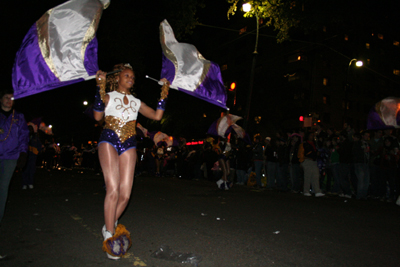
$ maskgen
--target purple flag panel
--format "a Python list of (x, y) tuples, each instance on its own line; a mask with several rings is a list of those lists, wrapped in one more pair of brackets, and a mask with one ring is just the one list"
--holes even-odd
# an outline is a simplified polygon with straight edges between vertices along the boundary
[(242, 118), (238, 116), (232, 114), (228, 114), (228, 115), (223, 116), (218, 119), (212, 123), (207, 132), (208, 135), (226, 137), (232, 132), (236, 134), (238, 138), (242, 139), (249, 143), (251, 143), (249, 136), (246, 133), (244, 129), (236, 124), (236, 122)]
[(370, 130), (387, 129), (400, 128), (400, 99), (393, 97), (389, 97), (384, 99), (383, 99), (376, 104), (370, 111), (368, 115), (367, 122), (367, 129)]
[(108, 6), (110, 0), (71, 0), (54, 8), (47, 11), (29, 30), (23, 41), (21, 46), (16, 55), (12, 73), (12, 82), (14, 90), (14, 97), (17, 99), (67, 85), (82, 81), (90, 76), (95, 74), (98, 69), (97, 58), (97, 49), (98, 45), (95, 35), (102, 12), (102, 10)]
[(160, 40), (163, 52), (162, 59), (162, 64), (161, 77), (168, 79), (171, 84), (170, 88), (176, 89), (213, 104), (221, 107), (227, 109), (226, 104), (227, 96), (225, 87), (222, 78), (219, 66), (213, 62), (206, 60), (194, 46), (190, 44), (182, 43), (176, 41), (172, 28), (165, 19), (160, 25)]
[[(214, 136), (219, 136), (217, 129), (217, 126), (218, 120), (217, 120), (213, 122), (210, 126), (207, 132), (207, 134)], [(224, 135), (223, 137), (225, 137)]]

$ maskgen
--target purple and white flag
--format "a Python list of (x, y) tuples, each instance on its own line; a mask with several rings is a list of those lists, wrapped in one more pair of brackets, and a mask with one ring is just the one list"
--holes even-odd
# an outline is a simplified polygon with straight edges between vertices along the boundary
[(396, 97), (388, 97), (383, 99), (374, 105), (371, 109), (368, 115), (367, 120), (367, 130), (380, 130), (387, 129), (400, 128), (400, 98)]
[[(214, 122), (213, 123), (209, 128), (208, 132), (207, 133), (211, 135), (224, 137), (228, 136), (228, 134), (232, 131), (227, 131), (230, 130), (232, 125), (236, 125), (236, 122), (241, 119), (243, 118), (232, 114), (227, 115), (222, 116)], [(238, 127), (242, 128), (239, 126), (238, 126)]]
[(218, 106), (227, 109), (226, 104), (227, 96), (225, 87), (222, 78), (219, 66), (211, 61), (205, 59), (196, 48), (196, 47), (190, 44), (182, 43), (177, 42), (173, 30), (165, 19), (160, 25), (160, 40), (163, 53), (161, 77), (167, 79), (171, 84), (170, 88), (174, 88)]
[(215, 136), (219, 136), (225, 138), (229, 136), (232, 132), (235, 133), (238, 138), (243, 139), (246, 143), (251, 144), (250, 136), (249, 136), (243, 128), (235, 123), (239, 120), (243, 118), (232, 114), (228, 114), (228, 115), (221, 116), (221, 117), (212, 123), (207, 132), (207, 134)]
[(98, 69), (97, 58), (97, 40), (95, 36), (102, 13), (103, 9), (108, 7), (110, 0), (71, 0), (47, 11), (28, 31), (16, 56), (12, 73), (12, 82), (14, 90), (14, 98), (17, 99), (78, 82), (88, 78), (96, 73)]

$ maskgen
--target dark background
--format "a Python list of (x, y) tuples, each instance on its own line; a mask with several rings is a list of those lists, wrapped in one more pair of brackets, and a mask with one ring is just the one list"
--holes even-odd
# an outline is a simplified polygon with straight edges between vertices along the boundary
[[(291, 40), (278, 43), (273, 27), (265, 27), (266, 20), (261, 23), (258, 49), (259, 57), (257, 62), (250, 116), (262, 115), (261, 124), (249, 126), (249, 134), (276, 130), (284, 120), (298, 123), (298, 116), (311, 114), (313, 102), (318, 100), (317, 75), (316, 70), (328, 67), (314, 63), (327, 51), (331, 51), (331, 58), (327, 62), (331, 72), (332, 110), (331, 117), (340, 116), (341, 108), (339, 99), (334, 106), (333, 96), (342, 93), (333, 90), (341, 90), (349, 59), (361, 56), (366, 37), (373, 28), (376, 33), (383, 32), (397, 36), (392, 40), (399, 40), (399, 5), (392, 1), (323, 1), (308, 0), (300, 29), (291, 31)], [(146, 1), (114, 0), (103, 13), (97, 34), (99, 44), (98, 61), (100, 69), (110, 71), (113, 65), (122, 62), (130, 62), (136, 73), (135, 91), (138, 97), (149, 106), (156, 107), (160, 86), (153, 81), (144, 78), (146, 74), (159, 80), (161, 69), (161, 47), (159, 41), (159, 23), (166, 18), (173, 28), (178, 41), (193, 44), (205, 58), (220, 65), (224, 81), (227, 88), (233, 80), (239, 85), (235, 93), (229, 92), (227, 106), (231, 108), (231, 113), (244, 117), (249, 90), (250, 72), (255, 42), (254, 30), (256, 25), (254, 18), (245, 18), (240, 10), (228, 20), (227, 13), (230, 5), (224, 0), (192, 0)], [(53, 125), (54, 136), (60, 143), (96, 141), (100, 128), (84, 113), (87, 107), (82, 104), (85, 100), (92, 103), (95, 91), (95, 81), (87, 81), (20, 99), (15, 102), (16, 109), (24, 113), (27, 120), (39, 117), (48, 125)], [(193, 139), (203, 138), (212, 122), (219, 118), (222, 109), (206, 102), (176, 91), (171, 90), (167, 109), (161, 122), (154, 122), (139, 115), (138, 122), (150, 131), (162, 131), (171, 136)], [(28, 1), (16, 0), (0, 10), (3, 28), (1, 76), (5, 86), (11, 87), (11, 72), (15, 55), (27, 31), (47, 10), (66, 1)], [(363, 70), (363, 76), (357, 77), (360, 94), (367, 94), (364, 86), (370, 86), (368, 93), (370, 99), (363, 104), (368, 107), (390, 95), (397, 96), (400, 85), (387, 78), (395, 68), (400, 69), (399, 51), (385, 37), (385, 42), (392, 47), (390, 51), (377, 47), (369, 70)], [(309, 82), (291, 87), (284, 75), (303, 71), (288, 65), (288, 59), (299, 51), (309, 56), (304, 77)], [(345, 44), (341, 41), (346, 33), (354, 39)], [(299, 108), (294, 108), (293, 96), (297, 94), (304, 97), (295, 101)], [(329, 25), (327, 33), (321, 33), (322, 25)], [(382, 81), (395, 90), (385, 92), (381, 88), (388, 88)], [(366, 118), (366, 114), (359, 114), (359, 120)], [(363, 98), (354, 94), (355, 102)], [(334, 58), (341, 58), (343, 62), (335, 62)], [(354, 78), (357, 73), (353, 70), (350, 76)], [(239, 33), (241, 29), (247, 29), (243, 35)], [(196, 27), (192, 27), (195, 20), (199, 23)], [(371, 77), (383, 78), (370, 81)], [(243, 119), (236, 123), (243, 126)], [(232, 102), (236, 96), (236, 106)]]
[[(155, 108), (160, 86), (153, 81), (145, 79), (145, 74), (160, 80), (161, 64), (161, 48), (159, 40), (159, 25), (162, 20), (167, 19), (173, 28), (179, 29), (175, 33), (179, 42), (193, 42), (205, 58), (212, 60), (207, 53), (208, 48), (205, 39), (211, 36), (203, 36), (204, 28), (193, 34), (183, 32), (184, 18), (180, 17), (180, 13), (188, 11), (182, 6), (185, 1), (111, 1), (110, 5), (103, 13), (97, 34), (99, 44), (98, 61), (100, 69), (107, 71), (112, 70), (113, 65), (122, 62), (131, 64), (136, 72), (136, 81), (135, 88), (137, 96), (149, 106)], [(71, 85), (19, 99), (15, 101), (15, 108), (24, 113), (27, 121), (39, 117), (48, 125), (52, 124), (54, 136), (59, 142), (77, 142), (89, 140), (97, 140), (97, 135), (100, 130), (95, 127), (95, 121), (84, 114), (87, 107), (83, 105), (83, 101), (93, 102), (96, 83), (92, 80)], [(151, 131), (161, 130), (171, 135), (178, 135), (191, 138), (203, 137), (210, 124), (219, 117), (221, 108), (187, 95), (183, 93), (171, 90), (167, 110), (162, 122), (151, 121), (139, 115), (138, 122)], [(3, 63), (1, 67), (1, 73), (5, 82), (4, 86), (11, 86), (11, 72), (15, 55), (28, 29), (49, 9), (66, 1), (13, 1), (7, 8), (3, 8), (1, 18), (6, 26), (6, 42), (3, 38)], [(208, 2), (206, 10), (198, 6), (199, 15), (208, 13), (203, 23), (214, 23), (218, 21), (227, 21), (226, 13), (228, 4), (223, 1), (204, 1)], [(206, 112), (208, 117), (203, 118)], [(180, 40), (178, 36), (185, 38)]]

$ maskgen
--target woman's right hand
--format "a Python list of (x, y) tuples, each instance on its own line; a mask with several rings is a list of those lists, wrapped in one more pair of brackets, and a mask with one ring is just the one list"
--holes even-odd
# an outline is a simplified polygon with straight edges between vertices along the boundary
[(98, 70), (96, 74), (96, 81), (97, 85), (98, 85), (102, 84), (106, 82), (106, 72), (104, 72), (100, 70)]

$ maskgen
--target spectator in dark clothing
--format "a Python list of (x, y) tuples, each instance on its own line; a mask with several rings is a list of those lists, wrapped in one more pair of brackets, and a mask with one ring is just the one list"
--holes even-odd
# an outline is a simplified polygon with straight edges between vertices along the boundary
[(45, 149), (44, 153), (46, 164), (45, 166), (48, 171), (52, 170), (54, 166), (54, 159), (56, 152), (54, 139), (52, 142), (50, 142), (46, 141), (45, 145)]
[(60, 157), (61, 159), (61, 163), (64, 168), (72, 169), (74, 165), (74, 156), (77, 150), (76, 147), (72, 146), (67, 146), (62, 148), (61, 151)]
[[(163, 173), (167, 176), (175, 176), (176, 172), (176, 155), (174, 151), (170, 151), (165, 155), (163, 165)], [(168, 150), (168, 148), (166, 149)]]
[(193, 147), (189, 153), (188, 152), (186, 158), (183, 163), (187, 167), (184, 167), (186, 171), (186, 175), (188, 179), (200, 179), (201, 177), (201, 167), (202, 163), (200, 159), (200, 152), (201, 154), (200, 148), (195, 149)]
[(290, 162), (288, 147), (285, 140), (281, 137), (277, 142), (277, 155), (279, 166), (279, 171), (277, 177), (277, 186), (279, 190), (285, 192), (289, 190), (288, 188), (289, 172), (289, 160)]
[(236, 163), (237, 183), (239, 185), (246, 185), (247, 183), (248, 175), (248, 171), (251, 166), (252, 158), (252, 153), (250, 149), (250, 147), (246, 147), (246, 145), (244, 141), (240, 139), (238, 141), (238, 148), (236, 154), (236, 160), (235, 158)]
[(144, 157), (146, 162), (147, 168), (148, 173), (151, 175), (155, 175), (156, 171), (156, 146), (152, 146), (154, 147), (148, 149), (145, 153), (145, 155)]
[(265, 155), (266, 161), (267, 167), (266, 165), (267, 173), (267, 188), (270, 189), (274, 189), (276, 185), (275, 184), (279, 170), (279, 164), (277, 156), (277, 151), (276, 140), (271, 140), (271, 138), (267, 137), (266, 140)]
[[(183, 145), (179, 146), (176, 152), (176, 166), (177, 172), (176, 174), (178, 178), (182, 178), (186, 179), (190, 177), (188, 177), (187, 162), (186, 162), (188, 154), (188, 150), (186, 144), (181, 144)], [(190, 179), (193, 178), (192, 176)]]
[(291, 191), (295, 193), (297, 193), (301, 191), (302, 181), (302, 172), (298, 156), (298, 152), (299, 146), (301, 142), (301, 136), (297, 134), (293, 134), (290, 139), (287, 151), (288, 151), (289, 155), (289, 161), (290, 167), (289, 169), (291, 185)]
[(326, 139), (326, 135), (327, 136), (325, 132), (321, 132), (318, 138), (317, 145), (318, 154), (317, 159), (317, 164), (319, 169), (320, 175), (320, 179), (319, 181), (321, 189), (322, 189), (326, 176), (327, 164), (328, 166), (330, 156), (330, 152), (328, 147), (330, 146), (330, 141)]
[(254, 139), (253, 152), (253, 159), (256, 176), (257, 187), (262, 187), (261, 179), (263, 166), (264, 159), (263, 152), (263, 145), (262, 145), (260, 136), (256, 136)]
[(213, 151), (212, 146), (211, 144), (207, 142), (205, 145), (203, 152), (201, 156), (201, 161), (206, 164), (205, 176), (207, 176), (207, 180), (212, 181), (216, 180), (211, 169), (213, 168), (215, 162), (218, 161), (218, 157), (217, 153)]
[(350, 176), (352, 160), (352, 144), (347, 137), (348, 136), (346, 132), (340, 134), (339, 139), (340, 137), (339, 149), (338, 147), (340, 170), (340, 185), (342, 192), (341, 197), (351, 198), (352, 194), (350, 184)]
[(306, 136), (301, 148), (299, 148), (299, 154), (299, 158), (303, 158), (305, 160), (301, 164), (304, 171), (304, 175), (303, 194), (305, 196), (311, 196), (310, 189), (311, 185), (316, 197), (321, 197), (325, 195), (321, 192), (319, 184), (319, 171), (316, 159), (317, 159), (317, 150), (316, 145), (314, 141), (314, 133), (309, 132)]
[[(339, 144), (340, 140), (336, 137), (331, 139), (330, 152), (329, 166), (331, 177), (333, 181), (333, 186), (330, 188), (327, 187), (327, 192), (333, 195), (338, 195), (340, 190), (340, 181), (341, 183), (340, 174), (340, 163), (338, 150), (339, 148)], [(331, 183), (329, 177), (329, 172), (328, 171), (328, 178), (329, 184)]]
[(397, 144), (393, 138), (387, 137), (384, 141), (384, 146), (383, 148), (381, 166), (383, 171), (383, 175), (389, 187), (389, 194), (387, 200), (389, 202), (395, 201), (395, 184), (397, 173), (397, 164), (399, 160), (399, 148)]
[(34, 179), (34, 175), (36, 171), (36, 164), (37, 156), (40, 152), (42, 147), (42, 144), (37, 133), (37, 125), (34, 124), (30, 122), (29, 129), (30, 134), (29, 137), (29, 143), (27, 163), (22, 173), (22, 185), (23, 185), (22, 189), (27, 189), (28, 187), (33, 190)]
[(382, 175), (383, 173), (381, 164), (382, 160), (382, 155), (384, 142), (382, 137), (383, 133), (382, 130), (376, 130), (373, 137), (369, 142), (370, 150), (370, 182), (371, 180), (370, 189), (370, 196), (376, 199), (380, 199), (384, 197), (386, 189), (386, 183), (385, 179)]
[(352, 142), (352, 138), (354, 133), (355, 133), (355, 131), (349, 123), (344, 123), (343, 128), (343, 129), (340, 134), (340, 135), (344, 135), (348, 141)]
[(355, 173), (358, 181), (357, 186), (357, 192), (356, 199), (367, 199), (370, 177), (369, 168), (370, 148), (368, 143), (369, 137), (369, 133), (365, 131), (362, 135), (358, 133), (354, 134), (353, 139), (352, 155)]

